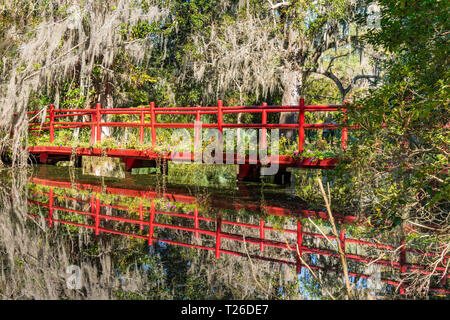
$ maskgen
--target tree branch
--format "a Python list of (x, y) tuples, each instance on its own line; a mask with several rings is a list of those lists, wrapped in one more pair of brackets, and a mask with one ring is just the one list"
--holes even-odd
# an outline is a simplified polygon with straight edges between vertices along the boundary
[(271, 7), (270, 9), (273, 10), (275, 10), (281, 7), (291, 6), (290, 5), (292, 4), (289, 2), (284, 1), (276, 4), (274, 4), (270, 1), (272, 0), (267, 0), (269, 3)]

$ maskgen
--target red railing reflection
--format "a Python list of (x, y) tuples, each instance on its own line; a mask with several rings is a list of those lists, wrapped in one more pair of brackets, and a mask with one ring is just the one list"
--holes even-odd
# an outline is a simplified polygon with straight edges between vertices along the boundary
[[(346, 228), (345, 223), (352, 223), (352, 221), (339, 218), (341, 231), (339, 237), (306, 231), (302, 226), (301, 219), (297, 219), (296, 229), (275, 228), (267, 225), (264, 217), (260, 217), (258, 224), (245, 223), (223, 219), (220, 214), (215, 218), (205, 217), (201, 215), (196, 207), (191, 214), (158, 210), (155, 204), (156, 199), (164, 198), (175, 202), (196, 203), (195, 197), (183, 195), (167, 194), (160, 196), (155, 192), (151, 191), (146, 192), (135, 190), (116, 188), (101, 188), (103, 193), (136, 197), (139, 201), (138, 213), (139, 219), (111, 215), (102, 213), (102, 208), (110, 208), (125, 211), (131, 210), (125, 206), (102, 203), (98, 193), (92, 193), (89, 200), (54, 193), (54, 188), (69, 188), (73, 187), (84, 190), (88, 189), (88, 184), (70, 184), (70, 182), (48, 181), (42, 179), (32, 178), (32, 182), (50, 185), (48, 192), (38, 191), (40, 196), (48, 197), (48, 201), (38, 201), (29, 199), (29, 205), (48, 209), (48, 215), (44, 218), (51, 227), (55, 223), (75, 226), (93, 230), (97, 236), (102, 232), (137, 238), (146, 240), (150, 246), (157, 242), (211, 251), (215, 253), (216, 258), (220, 258), (221, 254), (227, 254), (295, 266), (298, 274), (305, 268), (298, 256), (309, 254), (339, 258), (338, 252), (333, 250), (313, 247), (305, 244), (305, 239), (322, 239), (327, 238), (332, 241), (340, 241), (345, 253), (346, 244), (350, 244), (388, 250), (399, 250), (394, 246), (373, 241), (366, 241), (346, 237)], [(436, 256), (437, 254), (410, 248), (401, 243), (398, 261), (376, 259), (346, 252), (346, 257), (349, 262), (363, 264), (369, 264), (388, 267), (392, 270), (400, 272), (400, 279), (407, 271), (413, 271), (424, 274), (432, 274), (422, 265), (408, 262), (407, 255), (421, 255)], [(213, 246), (194, 244), (157, 237), (158, 230), (176, 230), (191, 233), (198, 239), (203, 235), (215, 241)], [(260, 255), (228, 249), (222, 246), (224, 240), (255, 245), (259, 246)], [(291, 253), (296, 261), (269, 257), (262, 255), (266, 248), (277, 248)], [(103, 227), (105, 221), (114, 221), (133, 226), (139, 226), (140, 231), (134, 233)], [(57, 199), (68, 200), (88, 204), (90, 209), (86, 211), (73, 209), (57, 205)], [(55, 213), (78, 215), (90, 217), (92, 224), (82, 223), (55, 218)], [(382, 283), (398, 286), (401, 294), (405, 294), (406, 284), (392, 279), (380, 279)], [(182, 218), (184, 222), (176, 225), (160, 222), (160, 216), (168, 216)], [(285, 241), (275, 240), (267, 238), (267, 232), (290, 235), (290, 239)], [(442, 284), (450, 277), (446, 270), (445, 266), (437, 266), (435, 270), (441, 277), (444, 273)], [(241, 233), (224, 232), (225, 226), (237, 226), (241, 228)], [(430, 290), (439, 293), (450, 294), (450, 289), (432, 287)], [(307, 211), (297, 213), (296, 217), (307, 216), (321, 216)], [(348, 275), (368, 279), (370, 275), (352, 272)], [(259, 237), (244, 235), (249, 234), (248, 229), (259, 230)], [(319, 265), (309, 265), (311, 269), (325, 269)], [(91, 190), (95, 190), (98, 186), (89, 185)], [(201, 223), (207, 225), (216, 227), (200, 227)], [(34, 217), (39, 217), (39, 214), (29, 214)], [(144, 205), (144, 201), (151, 203), (150, 205)], [(147, 234), (142, 234), (147, 229)]]

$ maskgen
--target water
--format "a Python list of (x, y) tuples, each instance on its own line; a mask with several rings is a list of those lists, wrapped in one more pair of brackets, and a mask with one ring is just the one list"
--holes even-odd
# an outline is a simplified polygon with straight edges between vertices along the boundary
[[(4, 299), (316, 299), (345, 298), (346, 294), (341, 266), (327, 213), (310, 205), (295, 195), (289, 186), (283, 187), (266, 183), (237, 183), (228, 169), (219, 168), (220, 173), (212, 176), (204, 171), (196, 173), (196, 184), (183, 184), (183, 170), (175, 170), (167, 176), (156, 174), (126, 174), (124, 179), (86, 176), (79, 169), (41, 165), (25, 172), (2, 171), (0, 184), (2, 201), (0, 223), (2, 274), (0, 293)], [(366, 227), (351, 216), (341, 216), (337, 211), (336, 218), (341, 237), (346, 237), (345, 247), (354, 296), (358, 298), (398, 298), (403, 287), (398, 284), (406, 276), (399, 273), (399, 251), (395, 250), (401, 240), (395, 232), (371, 237)], [(420, 255), (407, 251), (411, 267), (420, 262)], [(449, 287), (432, 281), (441, 291)], [(378, 263), (369, 263), (371, 258), (378, 258)]]

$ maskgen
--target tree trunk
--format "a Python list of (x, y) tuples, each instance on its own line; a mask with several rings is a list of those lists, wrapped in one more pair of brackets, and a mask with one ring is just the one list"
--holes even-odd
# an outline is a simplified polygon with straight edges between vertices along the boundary
[[(282, 99), (282, 106), (291, 105), (299, 106), (301, 88), (303, 83), (302, 74), (297, 71), (290, 70), (284, 74), (283, 81), (284, 92)], [(298, 124), (298, 112), (283, 112), (280, 116), (279, 124)], [(280, 134), (290, 140), (295, 141), (299, 130), (291, 129), (284, 129), (280, 130)]]

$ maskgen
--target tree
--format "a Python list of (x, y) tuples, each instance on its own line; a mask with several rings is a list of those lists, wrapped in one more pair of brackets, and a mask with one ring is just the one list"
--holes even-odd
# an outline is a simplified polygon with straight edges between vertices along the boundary
[[(449, 242), (449, 178), (448, 174), (449, 122), (448, 118), (449, 80), (448, 3), (433, 0), (408, 1), (380, 0), (381, 14), (381, 29), (371, 31), (367, 39), (381, 51), (386, 51), (388, 55), (384, 65), (385, 73), (382, 84), (366, 98), (358, 101), (349, 113), (349, 118), (361, 127), (352, 134), (358, 138), (352, 146), (346, 156), (347, 162), (341, 169), (352, 173), (341, 183), (350, 187), (349, 194), (360, 194), (360, 209), (366, 214), (370, 214), (373, 220), (390, 221), (389, 228), (400, 226), (403, 221), (426, 227), (431, 225), (440, 230), (440, 234), (432, 234), (429, 229), (420, 229), (426, 231), (428, 239), (435, 239), (428, 243), (438, 254), (448, 252)], [(440, 264), (437, 257), (435, 263)]]
[[(304, 90), (306, 79), (315, 72), (319, 72), (320, 60), (325, 52), (332, 48), (339, 48), (352, 41), (349, 32), (350, 24), (355, 17), (356, 7), (348, 0), (330, 1), (296, 1), (273, 3), (268, 0), (254, 0), (245, 2), (229, 1), (219, 1), (217, 5), (221, 19), (212, 19), (201, 28), (191, 30), (184, 52), (183, 72), (180, 77), (181, 81), (193, 80), (199, 82), (206, 81), (205, 94), (212, 96), (223, 96), (231, 90), (238, 90), (241, 100), (244, 94), (254, 93), (258, 97), (281, 93), (281, 104), (286, 105), (298, 105), (300, 97), (305, 94)], [(297, 113), (282, 113), (280, 123), (296, 123)], [(294, 134), (292, 130), (286, 130), (285, 134), (292, 139)], [(335, 77), (329, 72), (322, 72), (329, 77)]]
[[(142, 62), (154, 45), (151, 35), (135, 36), (135, 27), (143, 23), (152, 24), (166, 17), (166, 10), (160, 9), (151, 1), (144, 0), (140, 1), (122, 0), (103, 2), (95, 1), (35, 0), (30, 2), (20, 1), (7, 1), (2, 13), (2, 41), (7, 53), (3, 62), (10, 71), (1, 73), (2, 87), (0, 91), (1, 115), (0, 126), (2, 130), (0, 149), (12, 148), (12, 164), (26, 164), (27, 154), (23, 152), (23, 138), (27, 136), (27, 107), (33, 94), (44, 91), (54, 97), (54, 103), (58, 106), (63, 85), (68, 82), (76, 85), (86, 97), (86, 103), (100, 102), (107, 108), (112, 108), (114, 85), (122, 74), (114, 70), (119, 59), (138, 63)], [(89, 96), (92, 89), (97, 93), (92, 101)], [(10, 139), (10, 131), (14, 131), (13, 140)]]

